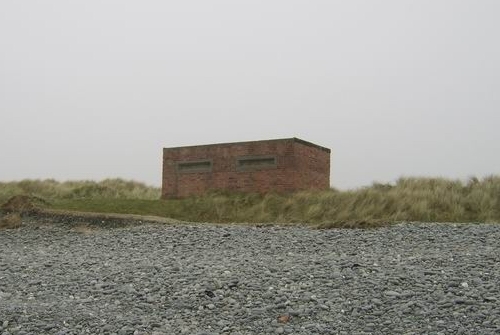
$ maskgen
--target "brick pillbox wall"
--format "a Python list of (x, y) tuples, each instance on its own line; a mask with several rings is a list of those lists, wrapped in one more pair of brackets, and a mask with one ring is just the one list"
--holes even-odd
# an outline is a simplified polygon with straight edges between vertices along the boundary
[(193, 195), (199, 195), (212, 190), (226, 190), (240, 192), (249, 192), (264, 193), (271, 192), (284, 193), (312, 189), (328, 189), (330, 185), (330, 149), (325, 148), (297, 138), (229, 143), (169, 148), (163, 148), (163, 165), (162, 198), (180, 198)]

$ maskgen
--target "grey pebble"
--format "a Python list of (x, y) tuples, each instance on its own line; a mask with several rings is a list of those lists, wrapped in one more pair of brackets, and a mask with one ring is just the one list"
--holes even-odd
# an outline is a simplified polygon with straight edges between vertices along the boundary
[(373, 230), (347, 229), (316, 230), (303, 227), (265, 227), (235, 226), (219, 227), (209, 224), (163, 225), (141, 225), (95, 230), (88, 234), (78, 233), (63, 223), (25, 222), (19, 230), (0, 231), (0, 334), (114, 334), (118, 335), (169, 334), (385, 334), (497, 334), (500, 328), (500, 308), (496, 306), (500, 296), (500, 270), (498, 266), (500, 250), (500, 226), (491, 224), (401, 224)]
[(385, 291), (384, 294), (388, 296), (399, 297), (403, 294), (400, 293), (395, 291), (389, 290), (387, 291)]

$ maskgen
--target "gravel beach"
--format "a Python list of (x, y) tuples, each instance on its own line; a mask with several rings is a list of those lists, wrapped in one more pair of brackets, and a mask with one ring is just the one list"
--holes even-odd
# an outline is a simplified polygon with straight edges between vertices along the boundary
[(103, 227), (25, 222), (20, 229), (0, 231), (0, 334), (156, 334), (461, 334), (500, 334), (500, 225), (480, 224), (403, 224), (370, 230), (348, 229), (315, 230), (303, 227), (268, 227), (193, 225), (162, 225), (148, 224), (109, 229)]

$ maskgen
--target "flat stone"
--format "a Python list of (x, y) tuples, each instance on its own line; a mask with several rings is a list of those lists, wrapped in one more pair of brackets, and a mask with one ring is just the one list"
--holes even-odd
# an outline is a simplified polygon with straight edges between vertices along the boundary
[(388, 291), (384, 291), (384, 294), (388, 296), (399, 297), (403, 294), (400, 293), (395, 291), (389, 290)]

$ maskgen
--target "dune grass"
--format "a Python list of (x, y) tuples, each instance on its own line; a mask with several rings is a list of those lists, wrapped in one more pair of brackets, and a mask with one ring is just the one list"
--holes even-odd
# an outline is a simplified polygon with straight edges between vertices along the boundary
[(99, 199), (159, 199), (161, 192), (160, 188), (151, 187), (139, 182), (133, 181), (129, 181), (117, 178), (118, 179), (107, 179), (99, 182), (93, 181), (73, 181), (59, 182), (53, 179), (39, 180), (24, 180), (16, 182), (0, 182), (0, 203), (4, 202), (9, 198), (15, 195), (28, 195), (40, 198), (48, 201), (55, 200), (66, 200)]
[(338, 191), (333, 189), (324, 191), (309, 191), (286, 195), (272, 194), (261, 195), (255, 194), (238, 194), (223, 192), (213, 192), (201, 197), (170, 200), (159, 200), (161, 190), (140, 183), (118, 179), (111, 179), (100, 182), (58, 182), (53, 180), (37, 181), (31, 180), (9, 183), (0, 183), (0, 203), (15, 194), (25, 194), (44, 199), (50, 208), (59, 209), (111, 213), (152, 215), (196, 222), (211, 222), (226, 223), (235, 222), (258, 223), (305, 223), (325, 227), (352, 226), (376, 226), (380, 224), (407, 221), (432, 222), (500, 222), (500, 176), (491, 176), (483, 179), (472, 178), (467, 182), (437, 178), (401, 178), (394, 184), (383, 184), (375, 183), (371, 186), (349, 191)]

